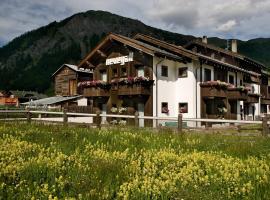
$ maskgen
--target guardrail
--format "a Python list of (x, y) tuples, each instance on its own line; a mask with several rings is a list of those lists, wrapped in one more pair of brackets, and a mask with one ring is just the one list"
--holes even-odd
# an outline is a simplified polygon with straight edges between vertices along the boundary
[[(91, 117), (95, 118), (95, 124), (99, 129), (101, 126), (102, 117), (134, 119), (134, 123), (135, 127), (139, 127), (139, 119), (150, 120), (161, 120), (172, 121), (177, 122), (177, 129), (179, 133), (182, 133), (183, 127), (183, 122), (202, 122), (209, 126), (213, 123), (218, 123), (241, 124), (257, 124), (262, 125), (262, 135), (266, 135), (270, 134), (268, 125), (270, 124), (270, 116), (264, 116), (261, 121), (252, 121), (238, 120), (216, 119), (189, 118), (183, 118), (181, 114), (176, 117), (167, 117), (145, 116), (139, 116), (138, 111), (133, 115), (125, 115), (105, 114), (101, 114), (99, 110), (96, 114), (90, 113), (78, 113), (68, 112), (65, 110), (62, 112), (41, 111), (21, 110), (0, 110), (0, 114), (17, 113), (25, 114), (26, 118), (10, 118), (0, 119), (1, 121), (6, 120), (6, 121), (21, 120), (25, 120), (30, 123), (32, 119), (33, 120), (37, 120), (40, 118), (33, 118), (32, 115), (34, 114), (43, 115), (41, 114), (62, 116), (62, 120), (61, 122), (65, 124), (68, 123), (68, 116), (85, 117)], [(42, 120), (50, 122), (48, 117), (47, 120)]]

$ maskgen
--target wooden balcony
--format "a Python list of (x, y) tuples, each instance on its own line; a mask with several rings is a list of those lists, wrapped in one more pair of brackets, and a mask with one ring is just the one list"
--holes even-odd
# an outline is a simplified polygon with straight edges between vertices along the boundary
[(263, 98), (270, 99), (270, 87), (266, 85), (261, 85), (260, 88), (261, 86), (260, 90), (262, 97)]
[(261, 104), (270, 105), (270, 98), (261, 98)]
[(228, 87), (227, 92), (228, 99), (233, 100), (241, 100), (246, 101), (248, 97), (247, 91), (246, 90), (242, 90), (238, 88), (229, 88)]
[(99, 87), (91, 87), (89, 88), (84, 88), (83, 91), (83, 96), (90, 97), (99, 97), (106, 96), (104, 97), (110, 96), (110, 90), (106, 89), (103, 89)]
[(118, 95), (123, 96), (128, 95), (126, 96), (135, 95), (150, 95), (152, 94), (152, 90), (150, 89), (153, 87), (138, 85), (135, 84), (131, 85), (119, 85), (118, 90)]
[(227, 89), (217, 86), (211, 86), (205, 85), (201, 85), (201, 96), (204, 98), (213, 97), (217, 97), (226, 98), (227, 94)]
[(259, 101), (259, 96), (257, 94), (249, 93), (248, 96), (246, 103), (258, 103)]

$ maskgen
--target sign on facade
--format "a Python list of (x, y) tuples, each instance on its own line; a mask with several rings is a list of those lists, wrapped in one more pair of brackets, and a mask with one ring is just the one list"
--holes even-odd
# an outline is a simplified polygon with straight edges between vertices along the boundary
[(129, 53), (129, 55), (127, 56), (123, 56), (114, 58), (106, 59), (106, 65), (112, 65), (117, 64), (124, 65), (125, 63), (133, 61), (133, 53)]

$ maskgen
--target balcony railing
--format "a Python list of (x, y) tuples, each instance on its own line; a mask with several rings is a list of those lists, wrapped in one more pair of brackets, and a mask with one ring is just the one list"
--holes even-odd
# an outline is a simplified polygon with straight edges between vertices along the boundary
[(261, 85), (261, 90), (260, 88), (262, 98), (261, 99), (261, 104), (263, 104), (270, 105), (270, 87), (266, 85)]
[(241, 100), (246, 101), (248, 97), (248, 91), (244, 89), (240, 88), (229, 88), (228, 87), (227, 92), (228, 99), (233, 100)]
[(248, 97), (246, 102), (249, 103), (258, 103), (259, 101), (259, 99), (260, 95), (252, 93), (248, 93)]
[(106, 96), (110, 96), (110, 90), (97, 87), (92, 87), (88, 88), (84, 88), (83, 91), (83, 95), (89, 97), (97, 97)]
[(227, 84), (222, 82), (216, 81), (211, 81), (207, 82), (204, 82), (200, 84), (201, 88), (201, 96), (206, 98), (207, 97), (219, 97), (226, 98), (227, 94), (226, 93), (228, 85), (225, 85)]
[(248, 103), (258, 103), (260, 95), (251, 93), (247, 93), (251, 90), (249, 88), (241, 86), (237, 87), (235, 87), (227, 83), (219, 81), (207, 81), (209, 82), (204, 82), (200, 84), (201, 88), (201, 96), (204, 98), (214, 97), (227, 98), (230, 100), (238, 100), (245, 101)]
[(109, 83), (101, 80), (87, 81), (78, 83), (78, 91), (85, 96), (94, 97), (116, 95), (151, 95), (152, 91), (152, 87), (154, 83), (154, 80), (150, 80), (149, 78), (145, 77), (127, 77), (129, 78), (114, 79)]
[(132, 84), (134, 85), (119, 85), (118, 88), (118, 95), (124, 96), (125, 95), (151, 95), (151, 87), (147, 86)]

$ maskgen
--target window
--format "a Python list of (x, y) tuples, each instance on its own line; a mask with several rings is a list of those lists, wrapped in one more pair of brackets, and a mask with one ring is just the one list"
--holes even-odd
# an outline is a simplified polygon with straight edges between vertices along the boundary
[(230, 84), (234, 84), (234, 76), (233, 75), (229, 75), (229, 82)]
[(255, 87), (253, 85), (251, 88), (251, 92), (254, 93), (255, 93)]
[(211, 81), (211, 70), (206, 68), (204, 70), (204, 81)]
[(137, 76), (140, 77), (144, 77), (144, 68), (145, 67), (141, 66), (137, 68)]
[(112, 76), (114, 77), (118, 77), (117, 67), (116, 69), (115, 67), (112, 71)]
[(232, 101), (231, 103), (230, 101), (230, 108), (231, 106), (230, 110), (231, 108), (231, 113), (233, 114), (237, 114), (237, 102), (236, 101)]
[(163, 102), (161, 103), (162, 113), (169, 113), (168, 104), (167, 102)]
[(179, 113), (188, 113), (188, 103), (179, 103)]
[(124, 67), (122, 67), (121, 70), (121, 76), (127, 76), (127, 69)]
[(166, 66), (162, 66), (161, 71), (161, 76), (166, 77), (168, 77), (168, 67)]
[(183, 77), (187, 77), (188, 73), (187, 75), (187, 67), (183, 67), (185, 68), (179, 68), (178, 71), (178, 77), (183, 78)]
[(244, 80), (240, 79), (240, 86), (243, 86), (243, 81)]
[(107, 82), (107, 72), (105, 70), (101, 70), (100, 72), (101, 80)]

